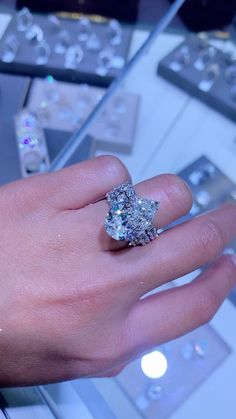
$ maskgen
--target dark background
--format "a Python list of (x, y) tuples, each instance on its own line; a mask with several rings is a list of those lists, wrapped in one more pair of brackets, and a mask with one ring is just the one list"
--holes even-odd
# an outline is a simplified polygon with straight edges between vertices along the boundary
[[(167, 11), (170, 4), (168, 0), (140, 0), (139, 2), (138, 13), (138, 22), (143, 23), (154, 23), (158, 21), (163, 14)], [(1, 5), (14, 7), (16, 1), (14, 0), (0, 0)], [(177, 17), (175, 20), (174, 25), (177, 26), (181, 27), (182, 25), (181, 19)], [(34, 0), (35, 3), (39, 2), (39, 5), (44, 0)]]
[[(40, 6), (45, 11), (50, 5), (60, 9), (60, 3), (65, 5), (70, 11), (73, 7), (82, 9), (81, 11), (87, 13), (86, 8), (95, 7), (94, 13), (105, 15), (104, 11), (107, 10), (109, 14), (113, 13), (117, 19), (131, 21), (135, 20), (138, 23), (151, 24), (156, 23), (164, 14), (175, 0), (112, 0), (84, 0), (0, 0), (2, 6), (9, 6), (13, 8), (18, 1), (18, 6), (27, 5), (39, 10)], [(187, 0), (182, 8), (179, 16), (175, 18), (170, 26), (180, 29), (186, 26), (191, 30), (196, 31), (218, 29), (223, 29), (229, 25), (236, 14), (236, 0)], [(128, 18), (129, 14), (130, 9), (130, 19)]]

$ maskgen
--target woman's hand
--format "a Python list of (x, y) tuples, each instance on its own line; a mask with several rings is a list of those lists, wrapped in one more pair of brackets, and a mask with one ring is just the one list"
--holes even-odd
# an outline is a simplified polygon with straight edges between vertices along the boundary
[[(129, 175), (123, 165), (114, 157), (100, 157), (53, 174), (48, 174), (17, 182), (0, 188), (0, 229), (1, 239), (0, 262), (0, 386), (28, 385), (60, 381), (77, 377), (107, 375), (117, 371), (132, 358), (156, 345), (177, 337), (210, 320), (232, 288), (236, 286), (236, 260), (229, 256), (218, 258), (225, 246), (236, 235), (236, 205), (228, 205), (165, 232), (156, 240), (144, 247), (129, 248), (123, 243), (112, 240), (106, 233), (103, 226), (108, 207), (105, 196), (114, 186), (129, 180)], [(191, 193), (185, 183), (174, 175), (163, 175), (137, 185), (136, 190), (139, 196), (156, 199), (161, 203), (156, 222), (159, 227), (163, 227), (180, 217), (190, 210), (192, 203)], [(209, 262), (215, 263), (193, 283), (140, 299), (146, 293)]]

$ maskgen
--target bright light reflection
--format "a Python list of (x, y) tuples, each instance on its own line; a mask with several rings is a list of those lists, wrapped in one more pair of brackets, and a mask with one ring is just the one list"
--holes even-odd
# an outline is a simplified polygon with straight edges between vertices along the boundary
[(148, 377), (152, 379), (157, 379), (162, 377), (166, 374), (168, 367), (168, 363), (167, 359), (164, 354), (158, 351), (154, 351), (144, 356), (143, 356), (141, 360), (141, 367), (144, 374)]

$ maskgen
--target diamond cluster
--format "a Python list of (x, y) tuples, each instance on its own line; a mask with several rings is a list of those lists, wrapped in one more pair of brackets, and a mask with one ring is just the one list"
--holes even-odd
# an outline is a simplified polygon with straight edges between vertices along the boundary
[(115, 188), (109, 193), (107, 194), (107, 198), (110, 208), (105, 221), (105, 229), (108, 235), (116, 240), (129, 242), (129, 244), (133, 246), (140, 245), (146, 245), (151, 241), (158, 237), (158, 229), (154, 227), (153, 220), (159, 208), (159, 202), (152, 200), (138, 198), (131, 183), (125, 183)]

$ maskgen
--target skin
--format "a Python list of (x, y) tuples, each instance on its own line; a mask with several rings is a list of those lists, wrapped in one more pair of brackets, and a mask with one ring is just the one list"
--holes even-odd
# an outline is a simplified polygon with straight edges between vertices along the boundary
[[(1, 268), (0, 283), (0, 386), (32, 385), (60, 381), (79, 377), (108, 376), (116, 374), (132, 359), (156, 345), (177, 337), (211, 320), (225, 298), (236, 284), (236, 260), (231, 256), (220, 256), (225, 246), (236, 234), (236, 205), (230, 204), (165, 232), (156, 240), (144, 247), (128, 248), (125, 243), (113, 241), (106, 233), (103, 226), (108, 207), (105, 196), (114, 186), (130, 179), (129, 174), (121, 162), (113, 157), (106, 156), (87, 161), (54, 174), (47, 174), (16, 182), (0, 188), (0, 224), (1, 240), (0, 263)], [(163, 227), (190, 211), (192, 203), (191, 193), (185, 183), (174, 175), (163, 175), (141, 183), (135, 187), (139, 196), (159, 200), (161, 205), (155, 221), (159, 227)], [(191, 284), (169, 290), (141, 299), (148, 292), (207, 263), (212, 265)]]

